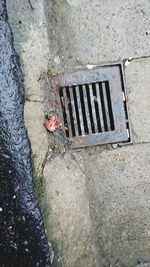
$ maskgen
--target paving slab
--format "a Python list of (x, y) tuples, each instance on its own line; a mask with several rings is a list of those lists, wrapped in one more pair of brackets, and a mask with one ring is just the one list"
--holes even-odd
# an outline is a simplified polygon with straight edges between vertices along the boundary
[(83, 157), (85, 173), (87, 180), (87, 187), (89, 199), (90, 215), (92, 222), (92, 228), (95, 233), (94, 238), (97, 251), (98, 264), (97, 267), (118, 266), (135, 266), (141, 263), (150, 263), (150, 256), (149, 252), (150, 246), (150, 167), (149, 163), (150, 159), (150, 145), (140, 145), (124, 147), (114, 150), (104, 150), (96, 155), (89, 150), (83, 153)]
[(27, 101), (25, 104), (24, 111), (25, 124), (27, 128), (30, 141), (32, 145), (32, 149), (34, 160), (35, 167), (40, 171), (42, 170), (42, 165), (46, 155), (48, 148), (48, 143), (47, 134), (45, 129), (43, 125), (44, 112), (44, 108), (42, 103), (30, 102)]
[(43, 126), (44, 116), (45, 106), (44, 108), (45, 87), (44, 83), (40, 79), (43, 73), (47, 72), (48, 66), (48, 60), (50, 51), (47, 32), (46, 23), (47, 20), (45, 16), (44, 9), (44, 0), (32, 1), (33, 8), (32, 10), (30, 6), (29, 1), (20, 0), (16, 1), (7, 0), (7, 5), (9, 20), (13, 33), (14, 37), (14, 42), (16, 50), (20, 57), (22, 69), (24, 76), (24, 83), (26, 95), (25, 114), (25, 120), (27, 129), (31, 144), (34, 157), (35, 167), (40, 169), (46, 154), (48, 146), (48, 142), (46, 132)]
[(150, 82), (150, 57), (148, 58), (144, 58), (131, 61), (131, 63), (125, 70), (127, 89), (127, 96), (130, 116), (131, 124), (131, 129), (133, 138), (133, 142), (137, 143), (140, 142), (150, 142), (150, 90), (149, 86)]
[[(145, 56), (150, 54), (150, 36), (149, 32), (150, 16), (150, 6), (148, 1), (142, 0), (132, 0), (128, 1), (120, 0), (107, 1), (92, 0), (70, 1), (72, 0), (49, 1), (47, 0), (46, 9), (50, 23), (49, 28), (50, 44), (53, 48), (54, 57), (59, 55), (61, 64), (65, 67), (65, 65), (70, 66), (85, 64), (98, 64), (102, 62), (113, 61), (129, 57)], [(47, 4), (49, 4), (49, 9), (47, 9)]]
[(57, 240), (59, 252), (60, 253), (62, 266), (69, 267), (80, 267), (78, 266), (89, 267), (94, 266), (94, 257), (95, 251), (92, 238), (92, 227), (91, 220), (89, 212), (89, 204), (88, 195), (86, 187), (86, 182), (83, 164), (82, 156), (78, 153), (68, 153), (64, 156), (58, 156), (51, 161), (47, 162), (43, 173), (45, 178), (47, 198), (49, 207), (49, 214), (51, 225), (51, 231), (52, 239)]
[(25, 82), (26, 96), (32, 100), (42, 101), (44, 97), (44, 93), (43, 89), (40, 84), (39, 79), (42, 73), (47, 72), (48, 66), (48, 59), (50, 55), (50, 49), (48, 40), (47, 29), (47, 20), (45, 16), (44, 9), (44, 0), (32, 1), (32, 4), (34, 8), (32, 11), (28, 0), (24, 1), (25, 0), (15, 1), (7, 0), (7, 6), (9, 18), (9, 22), (11, 25), (12, 30), (14, 34), (14, 43), (17, 51), (20, 56), (23, 71), (25, 75)]

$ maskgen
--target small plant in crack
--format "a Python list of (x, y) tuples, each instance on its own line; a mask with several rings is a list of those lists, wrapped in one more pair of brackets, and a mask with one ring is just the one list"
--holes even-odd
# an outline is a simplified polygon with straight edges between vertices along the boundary
[(47, 74), (48, 78), (50, 79), (58, 75), (60, 72), (57, 68), (51, 68), (53, 69), (48, 69)]
[(64, 147), (56, 144), (54, 144), (51, 146), (51, 150), (56, 154), (59, 154), (64, 155), (66, 151)]

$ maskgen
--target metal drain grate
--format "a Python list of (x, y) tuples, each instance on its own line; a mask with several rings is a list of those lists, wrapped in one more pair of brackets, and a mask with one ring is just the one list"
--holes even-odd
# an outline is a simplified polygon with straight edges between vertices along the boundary
[(64, 118), (66, 137), (78, 136), (82, 136), (93, 133), (97, 133), (109, 131), (114, 131), (114, 120), (112, 108), (110, 90), (108, 81), (103, 82), (94, 83), (68, 87), (60, 88), (60, 93), (61, 105)]
[(52, 79), (52, 86), (57, 93), (58, 110), (59, 116), (64, 122), (64, 131), (66, 136), (72, 143), (71, 147), (78, 147), (109, 143), (129, 141), (128, 118), (124, 89), (122, 68), (120, 64), (116, 64), (116, 65), (100, 67), (89, 71), (80, 71), (73, 73), (60, 75)]

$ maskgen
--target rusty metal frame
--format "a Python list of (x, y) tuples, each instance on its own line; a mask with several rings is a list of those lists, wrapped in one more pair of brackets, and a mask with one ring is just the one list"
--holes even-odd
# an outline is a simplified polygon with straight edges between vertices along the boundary
[[(70, 147), (73, 148), (92, 146), (96, 145), (105, 144), (124, 142), (128, 141), (129, 139), (127, 132), (125, 112), (123, 98), (124, 87), (123, 68), (122, 63), (116, 63), (107, 65), (97, 67), (91, 70), (79, 70), (72, 73), (67, 73), (61, 74), (56, 77), (52, 78), (51, 82), (52, 90), (56, 96), (55, 103), (57, 103), (57, 113), (59, 120), (64, 121), (61, 106), (60, 100), (59, 93), (60, 88), (68, 86), (73, 86), (77, 85), (88, 84), (98, 82), (109, 81), (110, 86), (110, 90), (114, 120), (115, 130), (113, 131), (97, 133), (94, 133), (82, 136), (74, 137), (66, 137), (70, 142)], [(63, 125), (63, 129), (65, 133), (65, 130)]]

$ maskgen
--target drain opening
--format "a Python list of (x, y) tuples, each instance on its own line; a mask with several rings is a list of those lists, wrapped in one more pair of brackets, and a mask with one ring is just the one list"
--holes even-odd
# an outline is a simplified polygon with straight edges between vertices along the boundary
[(81, 84), (77, 86), (71, 86), (61, 87), (59, 91), (60, 98), (62, 111), (63, 115), (65, 128), (65, 132), (67, 137), (83, 136), (88, 135), (94, 133), (99, 133), (113, 131), (115, 130), (113, 113), (111, 97), (109, 84), (108, 80), (104, 82), (99, 82), (87, 84)]

